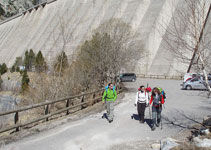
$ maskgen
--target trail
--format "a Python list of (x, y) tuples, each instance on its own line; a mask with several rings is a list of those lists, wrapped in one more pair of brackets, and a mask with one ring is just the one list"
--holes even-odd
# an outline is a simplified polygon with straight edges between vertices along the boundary
[(68, 150), (104, 150), (109, 149), (111, 150), (148, 149), (152, 142), (157, 141), (166, 137), (177, 136), (181, 130), (181, 128), (173, 127), (163, 120), (163, 131), (159, 128), (152, 132), (149, 124), (150, 120), (148, 108), (146, 109), (145, 116), (146, 122), (141, 125), (137, 119), (131, 119), (131, 115), (136, 115), (136, 107), (134, 107), (134, 102), (137, 89), (141, 84), (146, 85), (148, 82), (151, 87), (158, 86), (162, 87), (167, 92), (167, 98), (165, 106), (163, 110), (162, 115), (171, 119), (177, 118), (177, 121), (189, 126), (192, 122), (182, 117), (182, 113), (199, 121), (210, 112), (208, 108), (210, 104), (208, 99), (199, 95), (202, 92), (194, 91), (186, 91), (180, 90), (179, 84), (183, 81), (169, 80), (141, 79), (138, 79), (136, 82), (130, 83), (124, 83), (128, 90), (123, 99), (117, 99), (121, 103), (115, 106), (115, 113), (114, 121), (110, 124), (106, 119), (102, 119), (102, 116), (105, 111), (88, 116), (80, 120), (70, 122), (50, 130), (20, 140), (5, 146), (3, 150)]

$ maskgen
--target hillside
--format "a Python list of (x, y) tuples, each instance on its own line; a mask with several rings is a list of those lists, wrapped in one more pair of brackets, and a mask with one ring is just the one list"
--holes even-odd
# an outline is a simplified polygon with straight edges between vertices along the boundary
[(0, 20), (5, 20), (5, 19), (17, 14), (20, 12), (24, 11), (33, 6), (38, 2), (40, 1), (38, 0), (1, 0), (0, 3)]

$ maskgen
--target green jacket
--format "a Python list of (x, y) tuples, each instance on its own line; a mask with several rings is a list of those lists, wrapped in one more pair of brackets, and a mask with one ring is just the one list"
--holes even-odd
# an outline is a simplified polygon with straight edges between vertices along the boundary
[(113, 90), (107, 89), (107, 92), (105, 89), (102, 99), (103, 103), (105, 101), (114, 101), (115, 103), (117, 96), (116, 90), (115, 89), (113, 93)]

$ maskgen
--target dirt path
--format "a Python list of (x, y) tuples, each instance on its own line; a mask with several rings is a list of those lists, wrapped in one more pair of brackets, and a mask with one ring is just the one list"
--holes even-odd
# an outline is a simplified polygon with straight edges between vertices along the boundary
[(167, 94), (167, 98), (165, 106), (161, 115), (170, 119), (176, 119), (177, 123), (181, 123), (184, 125), (188, 125), (193, 124), (188, 119), (184, 119), (184, 115), (200, 121), (205, 115), (209, 113), (210, 101), (206, 98), (200, 96), (201, 92), (195, 91), (184, 91), (180, 90), (180, 85), (181, 81), (171, 80), (138, 79), (135, 83), (127, 83), (125, 84), (128, 89), (128, 91), (123, 99), (117, 99), (122, 102), (115, 107), (115, 118), (114, 122), (109, 124), (107, 120), (100, 118), (104, 112), (99, 113), (89, 116), (77, 121), (67, 123), (58, 127), (18, 141), (5, 146), (3, 150), (68, 150), (102, 150), (107, 149), (114, 150), (149, 149), (152, 142), (158, 141), (163, 138), (173, 136), (177, 136), (181, 130), (181, 128), (173, 127), (163, 120), (163, 131), (159, 128), (152, 132), (148, 124), (149, 122), (149, 109), (146, 110), (146, 118), (148, 123), (141, 124), (135, 119), (131, 119), (131, 115), (136, 114), (136, 107), (133, 107), (135, 96), (138, 86), (149, 83), (150, 87), (159, 86), (164, 88)]

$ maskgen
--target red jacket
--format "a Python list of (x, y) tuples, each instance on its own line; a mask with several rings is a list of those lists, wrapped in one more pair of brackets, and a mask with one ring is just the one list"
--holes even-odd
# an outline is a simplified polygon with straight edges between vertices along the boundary
[[(162, 93), (161, 96), (162, 97), (161, 100), (161, 104), (164, 104), (164, 99)], [(153, 99), (153, 95), (151, 95), (151, 98), (149, 103), (152, 104), (154, 97)], [(156, 106), (152, 105), (155, 107), (159, 107), (160, 106)]]

